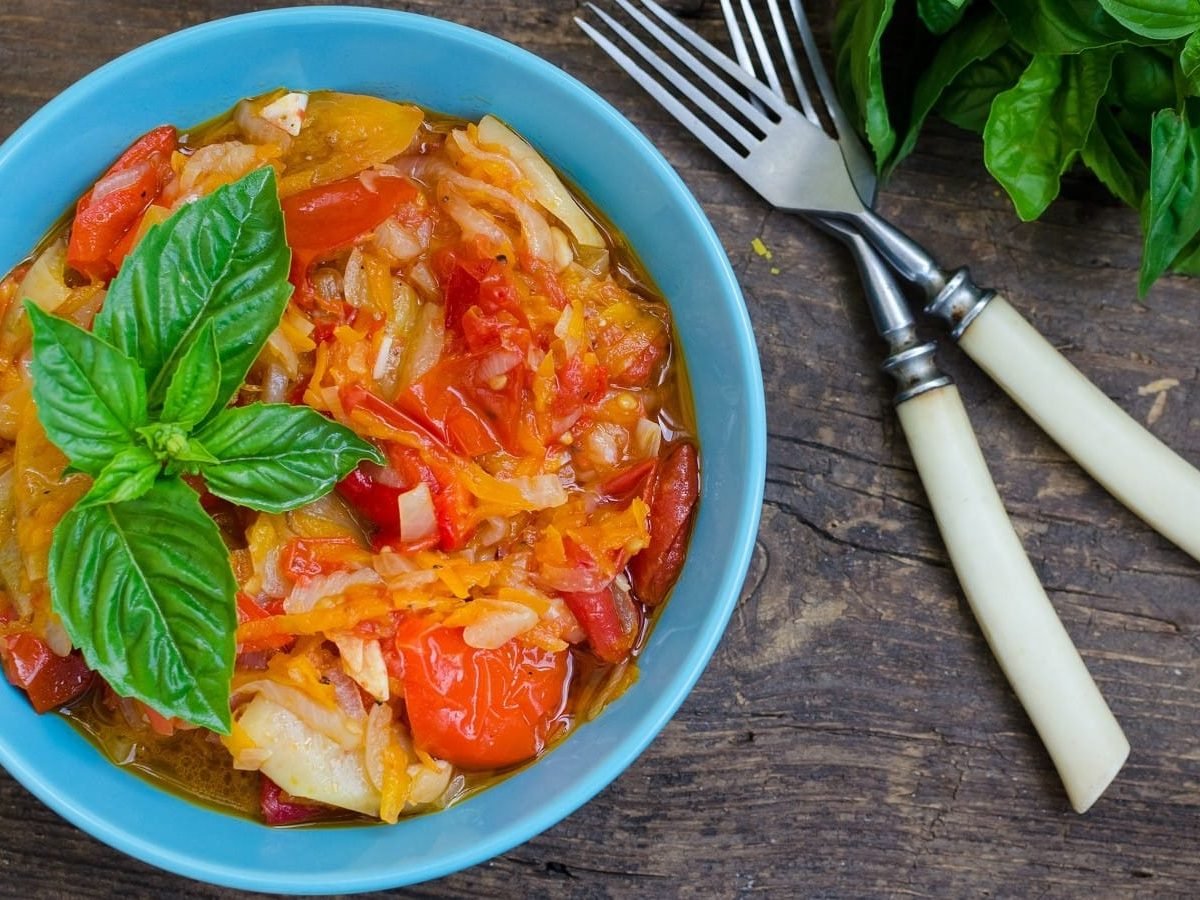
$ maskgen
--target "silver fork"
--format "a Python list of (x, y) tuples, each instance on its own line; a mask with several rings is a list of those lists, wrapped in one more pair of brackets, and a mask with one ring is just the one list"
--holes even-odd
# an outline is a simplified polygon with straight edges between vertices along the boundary
[[(628, 0), (614, 1), (732, 109), (722, 109), (609, 14), (592, 5), (592, 10), (608, 29), (675, 89), (696, 104), (717, 125), (751, 149), (745, 157), (724, 141), (615, 43), (587, 22), (576, 19), (585, 32), (727, 163), (776, 205), (813, 214), (849, 245), (859, 265), (875, 325), (892, 352), (883, 366), (897, 381), (896, 409), (960, 583), (991, 647), (1047, 747), (1077, 812), (1086, 810), (1111, 782), (1127, 757), (1130, 746), (1055, 613), (1014, 532), (979, 449), (957, 389), (932, 363), (933, 344), (918, 344), (912, 318), (891, 275), (864, 237), (826, 206), (813, 207), (805, 196), (839, 197), (838, 206), (866, 209), (845, 168), (856, 165), (865, 199), (873, 199), (874, 173), (861, 167), (866, 154), (855, 155), (853, 142), (841, 146), (822, 131), (818, 112), (804, 90), (793, 58), (788, 64), (806, 113), (800, 114), (694, 35), (685, 38), (754, 99), (747, 101)], [(780, 88), (748, 1), (743, 9), (754, 26), (750, 35), (765, 60), (764, 73)], [(643, 6), (678, 33), (686, 32), (648, 0)], [(807, 154), (817, 154), (820, 170), (814, 178), (802, 170)], [(773, 22), (781, 28), (780, 9), (771, 1)], [(786, 143), (795, 140), (801, 149), (790, 155)], [(761, 130), (756, 139), (745, 125)]]
[(639, 30), (660, 48), (659, 54), (612, 16), (591, 6), (615, 40), (580, 22), (592, 38), (704, 144), (772, 204), (782, 209), (847, 221), (870, 241), (900, 275), (923, 291), (928, 301), (924, 310), (944, 324), (954, 339), (1066, 452), (1128, 508), (1195, 558), (1200, 560), (1200, 473), (1140, 426), (1066, 360), (1000, 296), (975, 285), (964, 268), (946, 274), (921, 247), (874, 213), (866, 201), (873, 195), (873, 179), (856, 185), (853, 177), (863, 179), (863, 167), (854, 161), (865, 155), (836, 100), (798, 2), (789, 0), (817, 87), (806, 92), (811, 109), (819, 106), (839, 128), (836, 139), (650, 0), (614, 0)]

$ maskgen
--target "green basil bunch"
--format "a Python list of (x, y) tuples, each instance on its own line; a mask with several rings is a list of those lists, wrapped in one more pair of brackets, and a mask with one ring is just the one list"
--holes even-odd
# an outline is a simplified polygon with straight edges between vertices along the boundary
[(90, 474), (94, 484), (56, 526), (49, 555), (49, 583), (53, 608), (87, 661), (119, 694), (138, 698), (160, 713), (228, 734), (230, 685), (235, 653), (236, 585), (225, 544), (194, 489), (180, 479), (185, 474), (201, 478), (213, 494), (252, 509), (278, 514), (322, 497), (363, 458), (383, 462), (377, 448), (306, 406), (256, 403), (228, 406), (283, 314), (292, 289), (287, 280), (290, 258), (273, 170), (264, 167), (186, 207), (147, 233), (113, 280), (90, 333), (25, 301), (33, 330), (33, 397), (41, 425), (70, 461), (68, 470)]
[[(1138, 291), (1142, 295), (1164, 271), (1200, 274), (1200, 0), (916, 0), (915, 9), (891, 0), (841, 0), (834, 35), (837, 79), (845, 104), (856, 116), (882, 174), (888, 174), (911, 152), (930, 113), (983, 135), (985, 165), (1011, 198), (1020, 218), (1037, 219), (1059, 193), (1061, 175), (1078, 160), (1119, 199), (1140, 211), (1145, 235)], [(913, 59), (930, 60), (913, 71)]]

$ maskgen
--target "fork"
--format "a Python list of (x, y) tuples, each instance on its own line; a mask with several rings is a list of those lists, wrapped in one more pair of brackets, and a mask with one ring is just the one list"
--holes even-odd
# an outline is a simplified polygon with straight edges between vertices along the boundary
[[(836, 139), (650, 0), (614, 0), (690, 77), (674, 67), (614, 18), (589, 4), (615, 38), (642, 60), (644, 66), (589, 24), (576, 20), (604, 50), (714, 153), (774, 206), (786, 210), (845, 220), (866, 237), (903, 278), (920, 289), (928, 300), (925, 311), (946, 326), (959, 345), (1043, 430), (1125, 506), (1196, 559), (1200, 559), (1200, 473), (1137, 423), (1054, 349), (1005, 299), (974, 284), (965, 267), (948, 274), (917, 244), (872, 211), (873, 180), (863, 181), (861, 160), (865, 155), (834, 96), (798, 1), (790, 2), (818, 88), (804, 93), (811, 108), (818, 103), (839, 130)], [(690, 102), (700, 114), (685, 105), (666, 85)]]
[[(980, 451), (957, 389), (932, 363), (933, 344), (918, 345), (913, 321), (893, 277), (864, 237), (837, 217), (819, 217), (822, 224), (848, 244), (858, 264), (876, 328), (891, 350), (884, 367), (900, 385), (894, 404), (959, 580), (987, 640), (1048, 750), (1076, 811), (1085, 812), (1107, 787), (1128, 757), (1130, 746), (1053, 609), (1010, 523)], [(587, 22), (576, 20), (584, 31), (708, 145), (715, 136), (682, 106), (611, 40)], [(593, 12), (621, 40), (680, 91), (700, 104), (698, 91), (676, 74), (620, 23), (594, 5)], [(818, 141), (786, 116), (795, 111), (783, 106), (787, 131), (826, 151), (839, 146), (828, 138)], [(629, 0), (615, 0), (628, 14), (662, 40), (664, 36)], [(745, 117), (758, 108), (745, 103), (737, 93), (712, 86)], [(874, 173), (863, 165), (865, 153), (858, 159), (866, 199), (873, 198)], [(728, 128), (734, 122), (714, 106), (705, 112)], [(804, 123), (820, 123), (812, 102), (805, 102)], [(761, 33), (751, 29), (752, 39), (764, 51)], [(763, 70), (780, 86), (768, 59)], [(766, 107), (763, 88), (751, 92)], [(778, 6), (771, 0), (773, 19), (779, 24)], [(746, 178), (747, 165), (731, 166)], [(783, 159), (777, 142), (772, 159)], [(681, 49), (667, 38), (664, 47)]]

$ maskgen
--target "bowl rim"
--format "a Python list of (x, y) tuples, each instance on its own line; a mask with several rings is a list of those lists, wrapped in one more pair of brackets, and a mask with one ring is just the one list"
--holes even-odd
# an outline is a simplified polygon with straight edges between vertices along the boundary
[[(632, 145), (669, 192), (669, 202), (679, 205), (696, 225), (706, 253), (714, 260), (723, 280), (713, 289), (732, 300), (730, 311), (737, 324), (736, 346), (747, 391), (745, 419), (738, 422), (748, 446), (745, 472), (749, 489), (738, 504), (736, 521), (728, 523), (730, 537), (727, 560), (719, 583), (709, 586), (712, 605), (699, 641), (666, 689), (657, 695), (640, 729), (616, 742), (599, 768), (529, 814), (518, 817), (478, 843), (440, 854), (433, 862), (372, 871), (357, 877), (340, 871), (323, 881), (309, 873), (288, 882), (285, 872), (269, 872), (192, 856), (166, 847), (74, 801), (61, 778), (48, 778), (30, 755), (0, 729), (0, 765), (50, 808), (97, 839), (138, 859), (178, 874), (227, 887), (283, 893), (344, 893), (391, 888), (437, 878), (490, 859), (534, 837), (575, 811), (627, 769), (665, 726), (696, 683), (715, 650), (739, 596), (749, 566), (760, 517), (766, 466), (766, 423), (762, 376), (753, 332), (742, 295), (721, 242), (695, 198), (657, 148), (616, 109), (585, 84), (534, 53), (495, 36), (437, 17), (393, 10), (348, 6), (314, 6), (275, 9), (226, 17), (174, 32), (128, 51), (78, 80), (38, 110), (0, 145), (0, 172), (27, 142), (34, 141), (73, 104), (107, 85), (118, 86), (127, 70), (229, 34), (284, 25), (352, 24), (418, 28), (434, 37), (465, 42), (480, 50), (504, 54), (510, 64), (529, 70), (534, 76), (558, 82), (579, 102)], [(289, 832), (297, 835), (322, 833), (309, 830)]]

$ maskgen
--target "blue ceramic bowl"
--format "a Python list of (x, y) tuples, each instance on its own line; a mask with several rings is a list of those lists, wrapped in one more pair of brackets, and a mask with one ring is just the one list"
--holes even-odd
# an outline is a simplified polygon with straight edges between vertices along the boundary
[(692, 379), (702, 455), (702, 500), (686, 565), (645, 651), (638, 683), (536, 764), (444, 812), (388, 826), (282, 831), (192, 805), (111, 764), (59, 717), (35, 715), (18, 691), (0, 685), (0, 760), (10, 773), (61, 815), (111, 846), (170, 871), (217, 884), (261, 891), (327, 893), (383, 889), (442, 876), (507, 851), (575, 811), (627, 767), (665, 725), (705, 667), (726, 625), (746, 573), (759, 517), (765, 467), (765, 432), (762, 381), (751, 328), (725, 252), (696, 202), (665, 160), (624, 118), (587, 88), (539, 58), (495, 38), (431, 18), (366, 9), (326, 7), (251, 14), (200, 26), (151, 43), (99, 69), (48, 104), (0, 147), (0, 272), (17, 263), (90, 182), (134, 137), (165, 121), (183, 125), (205, 121), (243, 98), (277, 87), (342, 89), (413, 100), (429, 108), (474, 119), (490, 111), (515, 126), (604, 210), (632, 244), (671, 303)]

